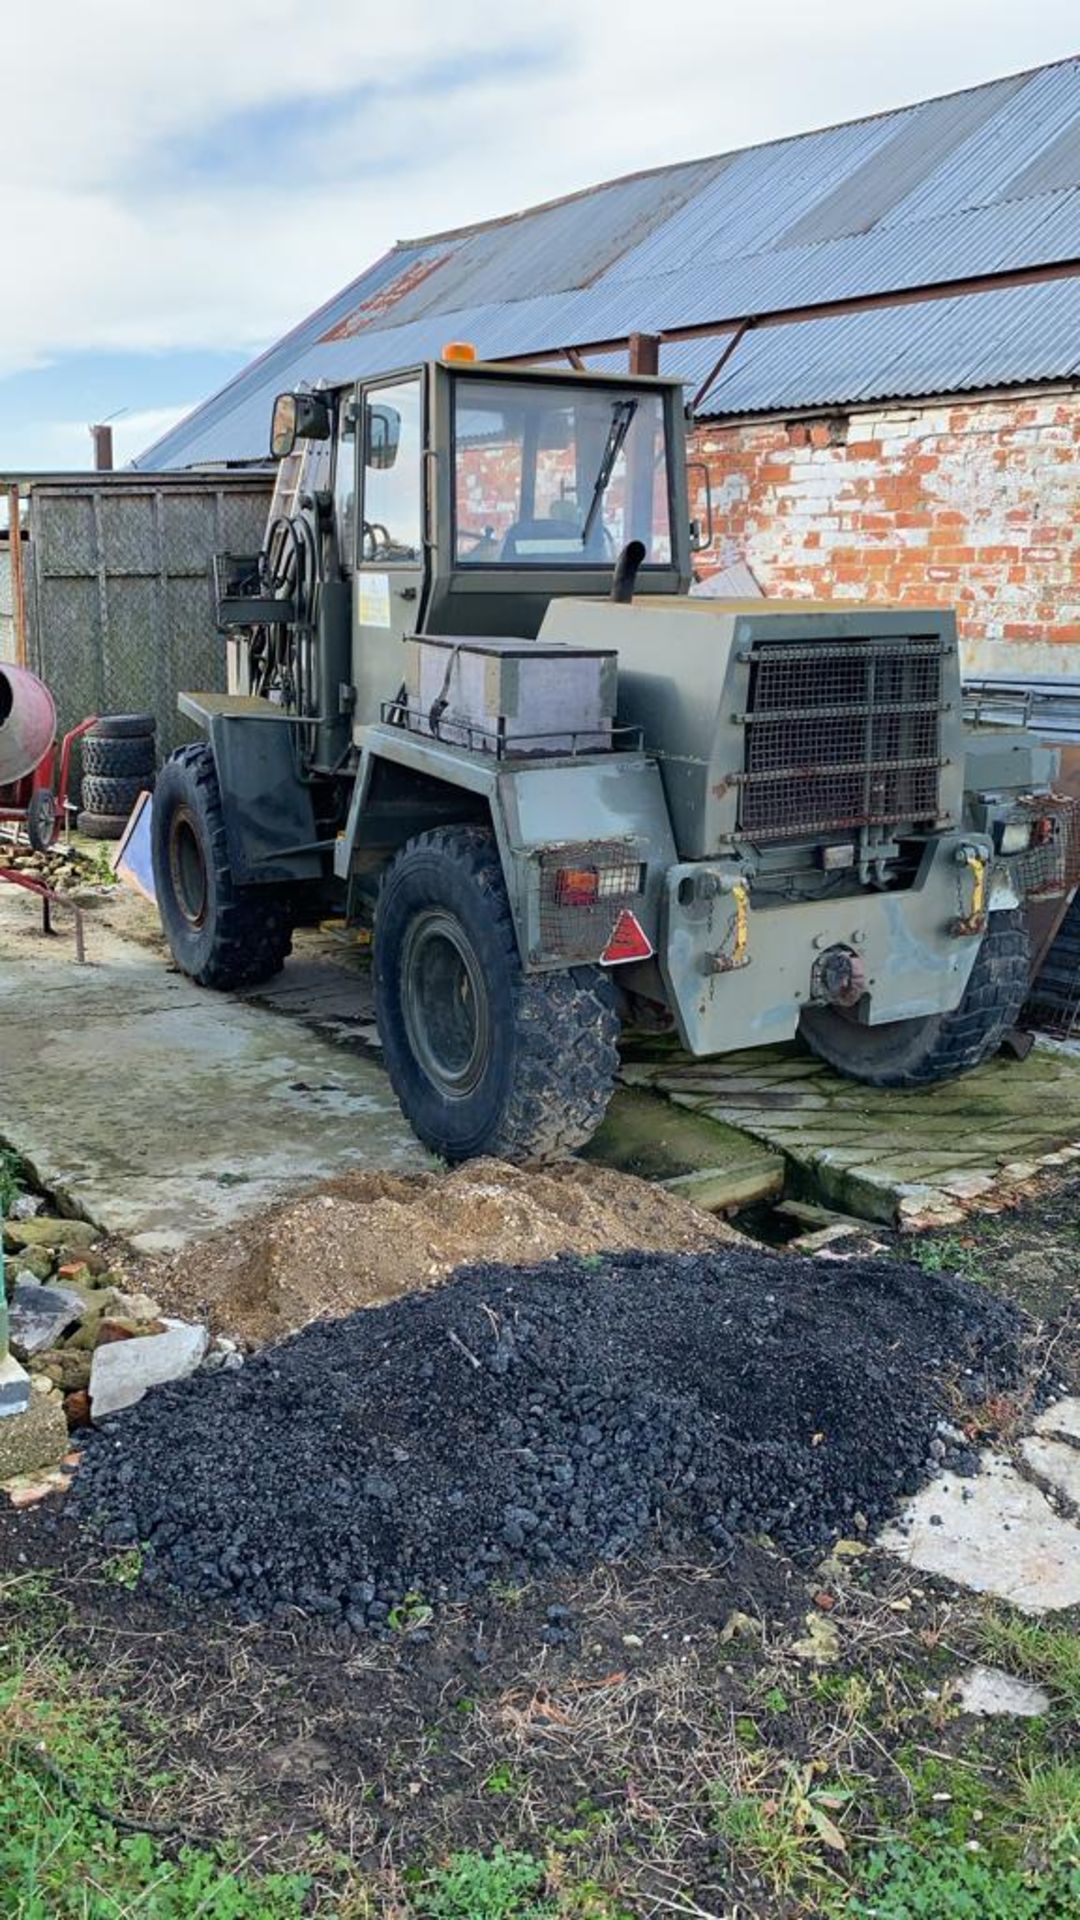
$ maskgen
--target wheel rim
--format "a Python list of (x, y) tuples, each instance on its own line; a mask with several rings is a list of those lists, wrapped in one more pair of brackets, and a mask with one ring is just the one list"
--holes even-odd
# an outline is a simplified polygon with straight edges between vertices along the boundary
[(185, 919), (194, 927), (202, 927), (206, 917), (208, 901), (208, 875), (201, 837), (196, 821), (186, 808), (178, 808), (170, 825), (169, 848), (170, 875), (174, 899)]
[(476, 954), (459, 922), (447, 912), (432, 910), (418, 915), (408, 928), (401, 960), (402, 1014), (409, 1045), (419, 1065), (439, 1091), (451, 1099), (464, 1099), (476, 1089), (487, 1063), (490, 1037), (490, 1005), (486, 986)]

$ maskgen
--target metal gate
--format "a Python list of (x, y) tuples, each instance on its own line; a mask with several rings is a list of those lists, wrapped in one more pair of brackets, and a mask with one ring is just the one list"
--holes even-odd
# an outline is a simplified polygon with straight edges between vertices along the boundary
[(152, 711), (157, 718), (159, 751), (166, 754), (193, 734), (176, 709), (178, 691), (225, 688), (225, 645), (215, 626), (210, 562), (217, 551), (254, 552), (263, 543), (273, 475), (246, 471), (233, 474), (97, 475), (30, 484), (26, 595), (29, 664), (52, 689), (65, 728), (92, 712)]

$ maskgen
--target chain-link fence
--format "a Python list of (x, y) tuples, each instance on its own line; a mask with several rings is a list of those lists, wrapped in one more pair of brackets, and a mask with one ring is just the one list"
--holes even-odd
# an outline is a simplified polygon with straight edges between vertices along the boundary
[(166, 754), (193, 734), (176, 709), (178, 691), (225, 688), (225, 644), (215, 628), (211, 562), (216, 551), (258, 551), (264, 535), (273, 476), (261, 473), (193, 475), (97, 475), (32, 484), (30, 491), (26, 583), (30, 667), (51, 687), (64, 729), (91, 713), (148, 711), (157, 718), (159, 752)]

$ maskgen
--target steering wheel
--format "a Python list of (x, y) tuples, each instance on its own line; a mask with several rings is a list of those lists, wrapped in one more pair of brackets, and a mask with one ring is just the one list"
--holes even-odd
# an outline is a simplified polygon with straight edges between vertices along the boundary
[(364, 520), (362, 531), (362, 550), (364, 560), (373, 560), (377, 558), (380, 551), (389, 547), (391, 543), (388, 531), (383, 523), (372, 523)]

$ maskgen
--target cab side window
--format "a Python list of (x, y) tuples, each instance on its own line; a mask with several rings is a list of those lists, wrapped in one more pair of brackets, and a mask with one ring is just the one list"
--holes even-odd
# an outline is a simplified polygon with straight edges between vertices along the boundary
[(422, 396), (419, 378), (367, 390), (364, 397), (363, 490), (361, 561), (377, 565), (418, 564), (422, 558)]

